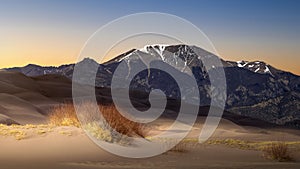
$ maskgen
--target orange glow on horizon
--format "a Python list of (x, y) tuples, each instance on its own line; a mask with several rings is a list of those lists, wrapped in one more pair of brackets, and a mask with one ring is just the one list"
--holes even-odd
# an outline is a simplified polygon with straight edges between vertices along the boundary
[[(70, 44), (66, 43), (66, 45), (41, 44), (35, 47), (31, 44), (25, 44), (20, 47), (4, 46), (0, 47), (0, 55), (2, 58), (0, 64), (0, 68), (19, 67), (24, 66), (28, 64), (35, 64), (43, 66), (59, 66), (63, 64), (67, 64), (76, 63), (78, 58), (82, 43), (79, 42)], [(229, 50), (222, 48), (217, 49), (222, 59), (226, 60), (235, 61), (243, 60), (250, 61), (263, 61), (273, 66), (274, 67), (282, 70), (291, 72), (295, 74), (300, 75), (300, 68), (292, 57), (296, 55), (296, 51), (289, 51), (289, 52), (282, 50), (282, 52), (272, 53), (268, 53), (268, 51), (255, 51), (245, 52), (242, 48), (239, 52), (239, 50)], [(102, 61), (106, 61), (123, 53), (128, 51), (134, 47), (128, 47), (119, 48), (115, 50), (110, 51), (107, 56)]]

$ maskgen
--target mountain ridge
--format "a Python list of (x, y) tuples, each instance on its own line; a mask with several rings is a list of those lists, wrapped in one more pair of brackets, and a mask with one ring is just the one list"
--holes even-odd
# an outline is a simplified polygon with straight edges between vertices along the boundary
[[(227, 97), (225, 110), (235, 114), (264, 120), (271, 123), (283, 125), (295, 125), (300, 127), (299, 121), (300, 117), (300, 77), (292, 73), (280, 70), (262, 61), (241, 61), (235, 62), (231, 61), (227, 61), (220, 59), (223, 65), (227, 83)], [(188, 67), (192, 70), (192, 74), (197, 82), (200, 95), (200, 106), (205, 106), (210, 105), (210, 82), (207, 71), (201, 60), (201, 56), (207, 59), (220, 58), (213, 54), (195, 46), (182, 45), (148, 45), (141, 49), (133, 49), (122, 54), (104, 63), (100, 64), (91, 59), (85, 59), (79, 63), (88, 65), (97, 63), (99, 67), (96, 79), (96, 86), (101, 87), (110, 87), (113, 74), (121, 61), (125, 61), (128, 68), (135, 66), (137, 64), (143, 64), (139, 54), (142, 54), (151, 57), (155, 57), (158, 61), (167, 66), (182, 67)], [(172, 79), (166, 73), (156, 70), (141, 71), (132, 81), (131, 85), (131, 89), (142, 90), (149, 93), (153, 88), (159, 88), (163, 90), (168, 97), (178, 99), (181, 97), (177, 90), (176, 84), (171, 83)], [(57, 67), (38, 67), (32, 66), (8, 69), (8, 71), (18, 71), (28, 76), (37, 76), (47, 74), (59, 74), (67, 77), (71, 80), (75, 64), (70, 64)], [(182, 75), (186, 74), (183, 69), (176, 72)], [(159, 82), (168, 80), (171, 84), (164, 84)], [(183, 60), (184, 65), (178, 63), (178, 59)], [(126, 69), (124, 72), (130, 74), (130, 69)], [(200, 56), (194, 52), (196, 49)]]

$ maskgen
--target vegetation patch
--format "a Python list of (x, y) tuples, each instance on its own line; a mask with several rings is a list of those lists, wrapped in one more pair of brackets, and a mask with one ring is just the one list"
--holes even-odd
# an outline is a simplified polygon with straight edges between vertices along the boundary
[(206, 144), (211, 145), (225, 145), (234, 148), (250, 150), (262, 151), (263, 153), (263, 157), (276, 161), (282, 162), (293, 161), (291, 154), (294, 152), (300, 151), (300, 141), (282, 142), (284, 141), (267, 141), (255, 142), (239, 140), (231, 139), (227, 139), (223, 140), (210, 140), (206, 142)]
[(53, 108), (49, 114), (49, 124), (55, 126), (71, 126), (80, 127), (80, 123), (77, 117), (73, 104), (69, 104), (62, 104)]
[(1, 124), (0, 125), (0, 136), (7, 137), (13, 137), (17, 140), (21, 140), (27, 137), (25, 136), (27, 135), (26, 132), (25, 133), (22, 129), (18, 128), (15, 128), (13, 127), (17, 125), (15, 125), (9, 126)]
[(45, 135), (54, 131), (53, 128), (53, 126), (49, 125), (42, 124), (40, 125), (27, 124), (25, 125), (8, 125), (0, 124), (0, 137), (12, 137), (16, 139), (17, 140), (22, 140), (28, 138), (32, 136), (43, 135)]
[(60, 134), (67, 136), (72, 136), (72, 132), (70, 131), (59, 131)]
[(263, 150), (263, 155), (265, 158), (281, 162), (286, 162), (293, 161), (293, 157), (292, 159), (290, 150), (289, 145), (284, 142), (275, 142), (270, 145), (266, 146)]
[(102, 104), (99, 108), (102, 114), (103, 119), (101, 122), (102, 126), (106, 128), (110, 128), (109, 127), (115, 131), (116, 131), (121, 134), (124, 135), (131, 137), (145, 137), (147, 132), (146, 131), (146, 126), (143, 124), (132, 121), (123, 116), (116, 108), (114, 105), (108, 105), (104, 106)]
[[(95, 138), (99, 140), (104, 141), (111, 143), (117, 143), (123, 145), (127, 145), (131, 144), (132, 138), (135, 137), (142, 137), (144, 138), (146, 134), (146, 126), (142, 124), (135, 122), (132, 121), (126, 118), (118, 111), (114, 105), (101, 105), (100, 104), (99, 109), (102, 113), (97, 115), (98, 117), (95, 121), (95, 117), (91, 117), (92, 120), (85, 122), (83, 128), (90, 134)], [(87, 105), (83, 106), (90, 112), (93, 110)]]

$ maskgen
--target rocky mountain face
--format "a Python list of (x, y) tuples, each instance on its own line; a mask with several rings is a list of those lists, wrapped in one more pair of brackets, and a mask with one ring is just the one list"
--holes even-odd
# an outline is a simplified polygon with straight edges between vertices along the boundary
[[(279, 70), (266, 63), (259, 61), (250, 62), (244, 61), (233, 62), (220, 59), (222, 65), (226, 76), (227, 92), (227, 96), (225, 110), (234, 114), (259, 119), (271, 123), (295, 127), (300, 128), (300, 77), (291, 73)], [(123, 54), (105, 63), (99, 65), (96, 81), (96, 86), (101, 87), (110, 87), (112, 77), (116, 69), (121, 62), (126, 63), (126, 67), (124, 70), (124, 76), (118, 78), (126, 78), (137, 65), (143, 65), (144, 60), (140, 56), (156, 58), (155, 62), (159, 62), (184, 78), (195, 78), (198, 85), (198, 89), (200, 94), (200, 102), (201, 106), (205, 106), (210, 105), (211, 98), (210, 93), (210, 86), (209, 71), (214, 71), (220, 68), (213, 65), (208, 69), (204, 66), (203, 59), (212, 60), (219, 58), (213, 54), (195, 46), (179, 45), (150, 45), (140, 49), (134, 49)], [(133, 81), (129, 84), (131, 89), (139, 90), (149, 92), (153, 89), (160, 88), (170, 98), (178, 99), (183, 97), (179, 91), (179, 87), (171, 76), (166, 72), (156, 69), (145, 69), (134, 76)], [(48, 74), (61, 74), (71, 79), (75, 64), (70, 64), (57, 67), (43, 67), (36, 65), (28, 65), (24, 67), (6, 69), (10, 71), (17, 71), (29, 76), (38, 76)], [(85, 59), (77, 64), (93, 64), (98, 64), (93, 60), (89, 59)], [(185, 89), (191, 92), (197, 89)], [(192, 72), (185, 71), (188, 67)]]

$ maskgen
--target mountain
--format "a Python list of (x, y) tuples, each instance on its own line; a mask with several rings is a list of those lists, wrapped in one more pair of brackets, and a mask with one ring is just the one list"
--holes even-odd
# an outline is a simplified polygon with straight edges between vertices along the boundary
[(38, 76), (50, 74), (59, 74), (67, 77), (70, 78), (72, 77), (73, 69), (75, 64), (64, 65), (57, 67), (52, 66), (44, 67), (37, 65), (33, 64), (29, 64), (23, 67), (17, 67), (5, 69), (6, 70), (11, 71), (20, 72), (26, 75), (27, 76), (33, 77)]
[[(227, 97), (225, 110), (233, 114), (262, 120), (270, 123), (295, 127), (300, 127), (300, 77), (291, 73), (280, 70), (262, 61), (256, 61), (252, 62), (244, 61), (233, 62), (220, 59), (222, 65), (223, 65), (226, 78), (227, 88)], [(119, 64), (123, 61), (127, 65), (123, 72), (125, 76), (119, 77), (120, 78), (131, 76), (131, 68), (134, 68), (138, 65), (143, 65), (143, 61), (140, 56), (143, 55), (142, 59), (149, 58), (155, 58), (157, 62), (167, 67), (183, 78), (195, 78), (197, 82), (200, 95), (200, 102), (201, 106), (210, 106), (210, 82), (208, 72), (219, 69), (213, 65), (208, 69), (204, 66), (203, 59), (210, 60), (219, 59), (219, 57), (205, 50), (195, 46), (181, 45), (148, 45), (141, 49), (134, 49), (118, 56), (109, 61), (99, 65), (96, 81), (96, 86), (101, 87), (110, 87), (113, 74)], [(164, 91), (169, 98), (178, 99), (182, 97), (178, 86), (172, 77), (163, 71), (155, 69), (146, 69), (135, 75), (130, 85), (130, 89), (149, 92), (154, 88), (158, 88)], [(28, 65), (24, 67), (5, 69), (9, 71), (17, 71), (29, 76), (38, 76), (48, 74), (59, 74), (71, 78), (75, 64), (70, 64), (57, 67), (43, 67), (36, 65)], [(94, 60), (87, 58), (77, 64), (97, 64)], [(191, 69), (193, 73), (186, 71), (187, 67)], [(191, 92), (197, 89), (185, 89)]]

